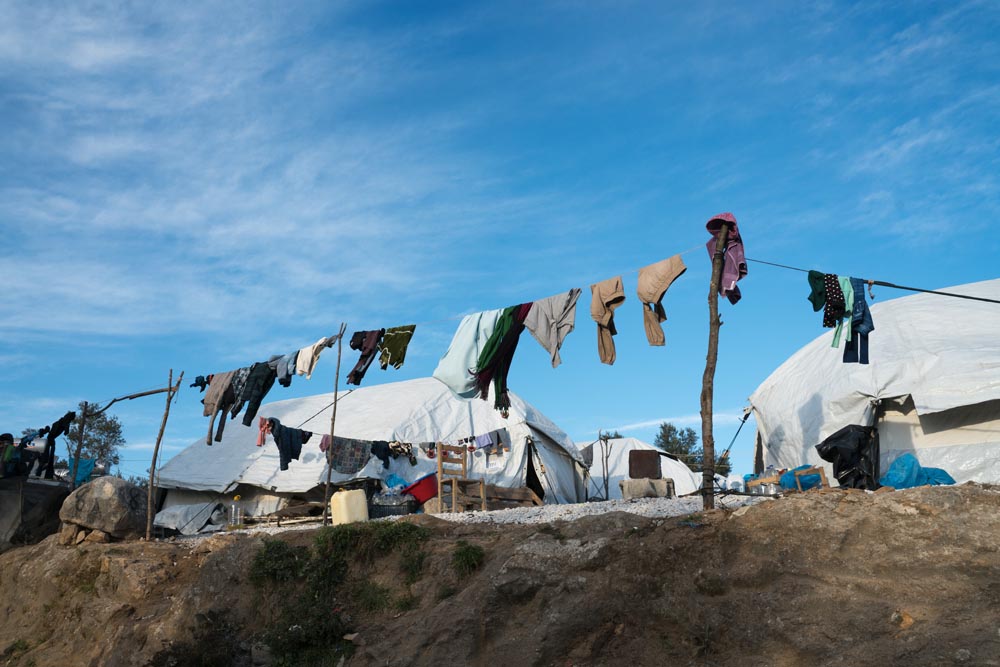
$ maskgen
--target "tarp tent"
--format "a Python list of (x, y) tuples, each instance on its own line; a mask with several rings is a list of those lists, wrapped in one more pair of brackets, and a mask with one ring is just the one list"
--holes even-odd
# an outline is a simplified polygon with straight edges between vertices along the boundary
[[(339, 393), (336, 434), (348, 438), (412, 442), (451, 441), (504, 428), (509, 438), (510, 451), (501, 456), (486, 457), (481, 450), (469, 456), (471, 477), (484, 477), (487, 483), (507, 487), (526, 486), (530, 467), (536, 472), (546, 503), (580, 502), (585, 498), (584, 468), (580, 454), (567, 435), (539, 411), (512, 393), (510, 414), (506, 420), (492, 407), (492, 401), (458, 399), (439, 381), (429, 378), (365, 387)], [(169, 489), (165, 506), (210, 501), (222, 494), (243, 494), (244, 512), (250, 515), (276, 510), (285, 496), (308, 492), (323, 484), (326, 478), (325, 455), (318, 449), (319, 434), (329, 432), (333, 393), (264, 404), (259, 411), (261, 417), (276, 417), (284, 425), (312, 431), (317, 434), (304, 445), (300, 460), (291, 462), (287, 471), (280, 471), (278, 450), (269, 437), (265, 447), (255, 447), (259, 429), (242, 425), (239, 420), (227, 422), (222, 441), (207, 446), (203, 437), (173, 457), (159, 470), (158, 487)], [(375, 456), (356, 475), (331, 474), (334, 485), (363, 478), (380, 479), (394, 473), (409, 482), (436, 470), (436, 461), (418, 453), (416, 467), (403, 458), (390, 460), (389, 470)]]
[[(608, 499), (622, 499), (619, 482), (629, 478), (629, 452), (635, 450), (650, 450), (661, 452), (658, 448), (635, 438), (628, 437), (609, 439), (607, 450), (603, 450), (601, 440), (594, 443), (576, 443), (586, 459), (591, 459), (589, 494), (590, 499), (604, 498), (604, 490), (605, 478), (608, 483)], [(678, 460), (662, 456), (660, 460), (662, 477), (674, 479), (675, 494), (681, 495), (693, 492), (701, 485), (701, 476), (694, 473), (683, 463)], [(603, 452), (607, 451), (607, 462), (605, 467)]]
[[(1000, 304), (920, 293), (871, 306), (875, 329), (870, 338), (870, 365), (843, 364), (842, 350), (831, 348), (832, 331), (825, 333), (793, 355), (759, 386), (750, 398), (755, 415), (764, 465), (791, 468), (804, 464), (824, 465), (814, 446), (848, 424), (870, 425), (876, 418), (880, 436), (882, 472), (901, 454), (911, 451), (923, 466), (943, 468), (957, 480), (1000, 483)], [(1000, 278), (941, 290), (959, 294), (1000, 299)]]

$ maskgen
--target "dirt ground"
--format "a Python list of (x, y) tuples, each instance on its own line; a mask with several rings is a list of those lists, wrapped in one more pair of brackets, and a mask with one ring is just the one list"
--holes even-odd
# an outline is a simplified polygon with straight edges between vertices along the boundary
[[(196, 541), (59, 546), (54, 538), (0, 555), (0, 666), (34, 667), (342, 664), (346, 666), (486, 665), (741, 665), (1000, 665), (1000, 488), (969, 484), (871, 494), (857, 491), (812, 491), (749, 507), (656, 520), (618, 513), (544, 525), (500, 526), (453, 524), (422, 515), (407, 519), (428, 529), (416, 563), (412, 552), (358, 550), (350, 560), (342, 591), (319, 607), (342, 617), (349, 640), (318, 663), (274, 656), (263, 637), (283, 618), (277, 611), (302, 589), (304, 579), (278, 580), (266, 586), (251, 583), (251, 563), (264, 545), (263, 536), (225, 534)], [(313, 545), (316, 530), (284, 533), (276, 537), (292, 547)], [(323, 619), (303, 615), (290, 630), (307, 635)], [(483, 556), (461, 563), (456, 551), (470, 547)]]

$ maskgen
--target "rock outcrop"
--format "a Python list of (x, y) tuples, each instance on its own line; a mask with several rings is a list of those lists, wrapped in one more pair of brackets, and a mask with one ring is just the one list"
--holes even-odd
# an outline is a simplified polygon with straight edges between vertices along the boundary
[(144, 533), (145, 528), (147, 501), (146, 492), (132, 484), (116, 477), (106, 476), (94, 480), (76, 490), (66, 498), (58, 515), (63, 522), (106, 533), (111, 537), (120, 539)]

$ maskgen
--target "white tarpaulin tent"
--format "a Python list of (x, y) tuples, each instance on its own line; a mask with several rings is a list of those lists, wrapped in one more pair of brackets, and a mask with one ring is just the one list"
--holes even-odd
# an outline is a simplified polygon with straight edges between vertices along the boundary
[[(629, 452), (635, 450), (645, 450), (662, 451), (654, 446), (637, 439), (628, 437), (609, 439), (607, 450), (603, 449), (601, 441), (594, 443), (576, 443), (579, 450), (589, 446), (593, 456), (590, 472), (590, 485), (589, 494), (590, 498), (604, 498), (604, 490), (605, 478), (608, 483), (608, 500), (622, 498), (619, 482), (629, 478)], [(673, 479), (676, 495), (682, 495), (693, 492), (701, 486), (701, 475), (696, 476), (684, 463), (661, 455), (660, 460), (662, 477)], [(606, 450), (607, 455), (606, 467), (603, 455)]]
[[(756, 419), (765, 465), (792, 468), (806, 463), (822, 465), (814, 446), (848, 424), (869, 425), (877, 415), (881, 449), (881, 470), (906, 451), (914, 454), (922, 465), (943, 468), (958, 481), (1000, 482), (1000, 304), (920, 293), (871, 306), (875, 330), (870, 336), (870, 365), (842, 363), (842, 349), (831, 349), (832, 331), (825, 333), (793, 355), (759, 386), (750, 398)], [(941, 290), (1000, 300), (1000, 278)]]
[[(505, 428), (511, 449), (502, 456), (485, 456), (481, 450), (469, 456), (470, 476), (504, 487), (525, 487), (530, 466), (537, 473), (546, 503), (582, 502), (585, 494), (582, 458), (570, 438), (544, 415), (512, 393), (510, 416), (504, 420), (489, 401), (457, 399), (444, 384), (431, 378), (364, 387), (339, 393), (336, 434), (345, 438), (413, 442), (418, 464), (414, 467), (405, 459), (391, 459), (388, 470), (375, 456), (356, 475), (331, 474), (335, 484), (361, 478), (384, 479), (392, 472), (409, 482), (436, 470), (436, 461), (419, 452), (416, 443), (432, 441), (452, 442), (470, 436)], [(266, 494), (305, 493), (323, 484), (326, 478), (325, 456), (318, 448), (321, 433), (329, 433), (333, 393), (268, 403), (260, 408), (258, 416), (279, 418), (281, 424), (317, 433), (303, 448), (300, 460), (292, 460), (287, 471), (279, 471), (279, 452), (270, 437), (264, 447), (256, 447), (258, 428), (244, 427), (239, 420), (227, 422), (222, 441), (207, 446), (203, 437), (169, 460), (160, 470), (157, 483), (161, 488), (231, 494), (236, 488), (255, 488)]]

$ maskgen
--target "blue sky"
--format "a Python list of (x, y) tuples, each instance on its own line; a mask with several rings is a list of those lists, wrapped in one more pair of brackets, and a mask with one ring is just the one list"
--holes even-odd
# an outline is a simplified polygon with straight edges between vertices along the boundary
[[(996, 277), (997, 237), (990, 232), (1000, 204), (1000, 8), (993, 2), (645, 3), (260, 3), (60, 4), (0, 2), (0, 248), (5, 286), (0, 292), (0, 425), (5, 432), (50, 423), (83, 399), (100, 400), (165, 384), (169, 367), (193, 376), (243, 366), (312, 342), (346, 321), (349, 331), (444, 319), (419, 328), (402, 370), (369, 370), (366, 385), (428, 376), (448, 345), (460, 315), (584, 287), (577, 322), (555, 371), (533, 338), (523, 338), (509, 378), (511, 387), (580, 441), (608, 428), (651, 441), (660, 420), (700, 429), (699, 395), (706, 348), (709, 260), (703, 250), (684, 255), (689, 269), (667, 293), (666, 348), (649, 348), (642, 330), (635, 269), (706, 242), (705, 220), (724, 210), (737, 215), (749, 257), (932, 289)], [(752, 263), (739, 305), (721, 304), (724, 322), (716, 383), (716, 445), (728, 444), (748, 395), (789, 355), (823, 331), (802, 274)], [(600, 365), (587, 304), (590, 284), (622, 273), (628, 300), (618, 311), (617, 364)], [(136, 475), (146, 470), (164, 404), (161, 395), (115, 406), (129, 442), (121, 468)], [(164, 444), (168, 458), (203, 434), (198, 392), (185, 387), (173, 409)], [(272, 390), (270, 401), (332, 391), (335, 357), (326, 355), (311, 380)], [(738, 472), (752, 467), (752, 423), (733, 447)], [(903, 295), (881, 288), (878, 301)]]

